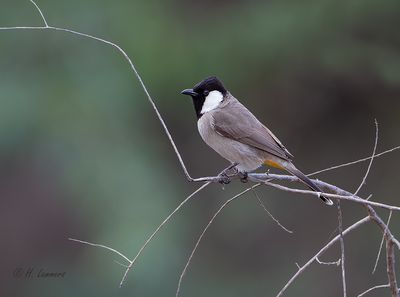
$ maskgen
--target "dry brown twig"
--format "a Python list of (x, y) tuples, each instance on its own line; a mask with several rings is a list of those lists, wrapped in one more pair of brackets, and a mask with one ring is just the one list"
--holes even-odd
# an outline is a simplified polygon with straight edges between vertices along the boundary
[[(104, 245), (92, 243), (85, 241), (70, 238), (70, 240), (84, 244), (106, 249), (116, 254), (121, 257), (129, 263), (128, 265), (118, 263), (126, 268), (124, 276), (121, 282), (122, 285), (130, 269), (143, 250), (156, 234), (176, 212), (196, 194), (202, 190), (212, 182), (222, 182), (222, 176), (193, 178), (189, 174), (189, 173), (168, 129), (154, 101), (150, 95), (142, 79), (131, 60), (124, 50), (117, 44), (101, 38), (88, 34), (65, 28), (50, 26), (40, 8), (33, 0), (28, 0), (33, 4), (40, 15), (43, 22), (44, 26), (28, 26), (0, 27), (0, 30), (47, 30), (60, 31), (95, 40), (113, 47), (119, 51), (127, 61), (139, 82), (147, 97), (162, 126), (177, 157), (185, 176), (189, 181), (206, 182), (189, 196), (162, 222), (145, 242), (135, 257), (131, 260), (119, 251)], [(367, 222), (373, 220), (380, 228), (386, 242), (386, 247), (387, 271), (389, 282), (387, 286), (389, 287), (393, 296), (399, 296), (394, 266), (394, 246), (400, 249), (400, 243), (393, 235), (388, 227), (376, 213), (372, 206), (388, 209), (391, 211), (400, 211), (400, 207), (365, 200), (356, 195), (363, 185), (371, 167), (373, 159), (390, 152), (400, 149), (399, 146), (375, 155), (376, 146), (372, 156), (352, 162), (335, 166), (313, 173), (315, 174), (351, 165), (368, 160), (370, 160), (367, 172), (362, 182), (356, 192), (352, 194), (335, 186), (317, 180), (313, 180), (321, 187), (325, 190), (328, 190), (335, 194), (323, 193), (328, 197), (356, 202), (365, 205), (369, 215), (365, 218), (352, 225), (342, 232), (343, 236)], [(298, 180), (291, 176), (280, 175), (258, 174), (249, 174), (249, 180), (257, 183), (248, 189), (227, 200), (215, 214), (203, 231), (189, 259), (188, 264), (201, 239), (215, 218), (222, 210), (226, 205), (246, 192), (263, 184), (277, 188), (281, 190), (299, 193), (315, 195), (320, 195), (321, 193), (288, 188), (271, 182), (272, 180), (279, 181), (289, 180), (294, 181)], [(325, 246), (311, 259), (304, 265), (299, 270), (285, 286), (277, 296), (281, 296), (286, 288), (294, 279), (330, 247), (342, 237), (338, 235)], [(181, 277), (183, 277), (188, 265), (186, 265)], [(387, 285), (371, 288), (370, 290), (386, 286)], [(342, 266), (344, 270), (344, 262), (342, 258)]]

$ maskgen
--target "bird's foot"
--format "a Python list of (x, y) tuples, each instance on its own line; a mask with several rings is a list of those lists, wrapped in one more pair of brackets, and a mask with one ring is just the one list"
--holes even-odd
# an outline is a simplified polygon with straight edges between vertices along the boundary
[(241, 182), (243, 183), (247, 183), (248, 181), (248, 173), (246, 172), (242, 172), (238, 171), (238, 173), (237, 173), (239, 177)]
[(230, 177), (224, 172), (219, 175), (219, 180), (218, 182), (223, 185), (229, 184), (231, 181)]

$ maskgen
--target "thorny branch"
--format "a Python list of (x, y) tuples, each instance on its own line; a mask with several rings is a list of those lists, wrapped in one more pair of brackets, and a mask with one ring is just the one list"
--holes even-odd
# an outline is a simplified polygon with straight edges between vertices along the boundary
[[(146, 246), (158, 231), (170, 218), (184, 204), (195, 194), (203, 189), (212, 182), (219, 182), (223, 181), (221, 176), (211, 177), (204, 177), (195, 179), (190, 176), (188, 171), (173, 139), (154, 101), (150, 95), (142, 79), (132, 61), (126, 53), (119, 45), (104, 39), (95, 36), (64, 28), (50, 26), (41, 10), (34, 0), (30, 0), (39, 13), (45, 26), (29, 26), (7, 27), (0, 27), (0, 30), (48, 30), (61, 31), (98, 41), (116, 48), (123, 56), (126, 59), (145, 93), (163, 128), (178, 159), (186, 178), (190, 181), (207, 182), (185, 199), (164, 221), (148, 239), (133, 260), (130, 259), (118, 251), (105, 245), (97, 244), (70, 238), (70, 240), (97, 247), (99, 247), (109, 250), (125, 259), (129, 264), (122, 280), (121, 285), (134, 262)], [(399, 211), (400, 207), (392, 206), (381, 203), (368, 201), (356, 196), (366, 179), (364, 179), (359, 188), (354, 195), (335, 186), (316, 180), (316, 183), (325, 190), (331, 191), (334, 194), (324, 193), (328, 197), (356, 202), (364, 205), (368, 212), (369, 216), (357, 222), (343, 231), (343, 236), (367, 222), (371, 220), (377, 224), (383, 233), (386, 243), (386, 249), (387, 271), (390, 289), (392, 296), (399, 296), (394, 266), (394, 246), (400, 249), (400, 243), (393, 235), (388, 227), (376, 213), (372, 206), (380, 207), (392, 210)], [(297, 179), (291, 176), (279, 175), (257, 174), (255, 175), (249, 175), (249, 179), (257, 183), (251, 188), (255, 188), (261, 184), (272, 186), (287, 191), (306, 194), (318, 195), (322, 194), (294, 189), (271, 183), (271, 180), (286, 180), (297, 181)], [(299, 270), (285, 286), (277, 296), (281, 296), (285, 290), (296, 277), (330, 247), (339, 240), (340, 236), (339, 234), (325, 246), (311, 259), (303, 266)], [(372, 157), (328, 168), (315, 173), (314, 174), (350, 165), (367, 160), (371, 160), (365, 177), (367, 176), (373, 159), (386, 153), (399, 149), (399, 146), (375, 155), (376, 145)], [(221, 207), (204, 230), (201, 236), (202, 237), (207, 229), (223, 207)], [(238, 198), (240, 193), (227, 201), (224, 206), (234, 199)], [(181, 276), (182, 278), (187, 267), (186, 266)]]

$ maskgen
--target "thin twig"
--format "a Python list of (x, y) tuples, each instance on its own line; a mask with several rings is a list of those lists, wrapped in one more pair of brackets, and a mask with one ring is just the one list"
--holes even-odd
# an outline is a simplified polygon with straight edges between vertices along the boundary
[[(127, 268), (120, 283), (120, 287), (122, 286), (126, 279), (128, 273), (138, 258), (146, 247), (152, 240), (153, 238), (159, 231), (171, 218), (180, 208), (184, 205), (194, 196), (206, 187), (211, 184), (211, 182), (207, 182), (203, 184), (203, 185), (193, 192), (180, 203), (163, 221), (146, 240), (144, 244), (141, 247), (138, 252), (135, 256), (132, 261)], [(232, 164), (218, 174), (220, 175), (216, 176), (218, 177), (222, 174), (228, 170), (232, 168), (233, 164)]]
[(294, 232), (288, 229), (284, 226), (269, 212), (264, 203), (259, 196), (254, 188), (252, 188), (253, 192), (259, 203), (264, 210), (275, 223), (285, 231), (292, 234)]
[(347, 295), (346, 275), (345, 272), (345, 249), (343, 235), (343, 220), (340, 202), (340, 200), (337, 200), (338, 220), (338, 227), (340, 240), (341, 260), (341, 268), (342, 280), (343, 296), (346, 297)]
[(207, 182), (200, 187), (195, 191), (193, 192), (188, 196), (170, 213), (162, 222), (153, 232), (146, 240), (128, 266), (120, 282), (120, 287), (122, 286), (125, 281), (129, 271), (135, 263), (138, 258), (146, 247), (152, 240), (153, 238), (160, 230), (170, 219), (176, 212), (194, 196), (211, 183)]
[(392, 297), (398, 297), (399, 295), (399, 289), (397, 285), (397, 281), (395, 271), (395, 261), (394, 248), (394, 244), (392, 240), (391, 241), (389, 237), (387, 237), (386, 242), (386, 248), (387, 256), (386, 254), (387, 264), (387, 272), (390, 290), (391, 291)]
[(122, 263), (118, 262), (120, 261), (115, 260), (113, 261), (123, 267), (127, 268), (129, 266)]
[(41, 10), (37, 4), (36, 5), (35, 1), (31, 0), (30, 1), (36, 8), (40, 14), (43, 21), (45, 25), (45, 27), (49, 27), (47, 21), (44, 16)]
[(399, 289), (397, 285), (397, 282), (395, 270), (395, 260), (394, 249), (394, 245), (393, 241), (388, 238), (387, 237), (386, 243), (387, 257), (386, 255), (387, 263), (387, 272), (390, 290), (392, 295), (392, 297), (398, 297), (399, 295)]
[[(142, 79), (132, 61), (125, 51), (118, 45), (114, 43), (104, 39), (88, 34), (69, 29), (50, 26), (48, 26), (43, 15), (46, 27), (31, 27), (27, 26), (13, 27), (1, 27), (0, 30), (28, 29), (39, 30), (46, 29), (65, 32), (92, 39), (109, 45), (117, 49), (128, 62), (146, 95), (162, 126), (173, 148), (187, 179), (191, 181), (207, 181), (203, 178), (197, 179), (192, 179), (187, 170), (182, 158), (164, 121), (154, 101), (150, 95)], [(208, 181), (197, 190), (186, 198), (160, 225), (149, 237), (131, 262), (126, 270), (120, 283), (121, 287), (126, 279), (126, 278), (129, 271), (135, 262), (147, 245), (167, 221), (195, 194), (210, 184)], [(219, 181), (221, 180), (218, 176), (212, 181)], [(38, 9), (42, 15), (41, 11), (37, 5), (31, 0)]]
[[(283, 296), (283, 295), (286, 290), (294, 281), (300, 275), (315, 261), (317, 257), (319, 257), (325, 252), (340, 239), (340, 235), (337, 235), (317, 253), (305, 264), (298, 269), (298, 270), (292, 277), (285, 285), (277, 295), (276, 297), (278, 297)], [(343, 231), (343, 236), (347, 235), (350, 232), (356, 229), (362, 225), (370, 221), (372, 219), (368, 216), (364, 218), (355, 223)]]
[[(367, 201), (359, 197), (353, 197), (352, 194), (337, 187), (321, 181), (319, 180), (313, 180), (317, 185), (322, 186), (334, 192), (336, 191), (344, 193), (348, 193), (347, 195), (343, 195), (327, 193), (326, 192), (322, 193), (306, 190), (295, 189), (287, 187), (277, 184), (266, 181), (263, 181), (259, 179), (254, 179), (249, 175), (248, 179), (256, 181), (284, 191), (310, 195), (317, 196), (322, 194), (327, 197), (331, 198), (335, 198), (343, 200), (346, 200), (366, 205), (374, 206), (382, 208), (396, 211), (400, 211), (400, 207), (388, 205), (387, 204), (371, 201)], [(280, 175), (281, 180), (292, 180), (294, 181), (298, 179), (292, 176), (288, 176)], [(270, 175), (273, 176), (280, 176), (278, 175)]]
[(354, 194), (354, 196), (357, 196), (362, 187), (366, 182), (366, 180), (368, 176), (374, 160), (375, 155), (378, 142), (379, 131), (378, 124), (377, 120), (375, 118), (375, 141), (371, 158), (370, 159), (367, 170), (362, 180), (362, 181), (357, 189)]
[(124, 50), (118, 45), (105, 39), (101, 38), (88, 34), (69, 29), (51, 26), (48, 26), (47, 22), (38, 5), (32, 0), (30, 0), (37, 8), (40, 13), (45, 24), (45, 26), (24, 26), (4, 27), (0, 27), (0, 30), (50, 30), (61, 31), (88, 38), (107, 44), (117, 49), (123, 56), (128, 62), (146, 95), (147, 98), (156, 114), (158, 119), (161, 124), (178, 159), (182, 169), (186, 177), (190, 181), (207, 181), (203, 178), (197, 179), (192, 178), (189, 174), (182, 158), (172, 137), (170, 132), (155, 103), (145, 85), (135, 66), (130, 58)]
[[(306, 176), (312, 176), (321, 173), (333, 170), (344, 167), (357, 164), (362, 162), (370, 160), (372, 158), (371, 156), (369, 157), (363, 158), (358, 160), (334, 166), (311, 173)], [(388, 153), (390, 153), (392, 152), (400, 149), (400, 146), (397, 146), (390, 149), (384, 151), (375, 155), (374, 154), (374, 158), (377, 158)]]
[(194, 247), (191, 252), (185, 265), (180, 275), (176, 292), (176, 297), (178, 297), (180, 291), (183, 278), (198, 247), (202, 239), (206, 232), (220, 212), (230, 203), (236, 199), (240, 197), (254, 188), (255, 186), (252, 187), (247, 189), (229, 199), (224, 203), (221, 206), (214, 214), (198, 238)]
[(98, 247), (109, 250), (110, 251), (118, 255), (123, 258), (130, 263), (131, 261), (130, 259), (120, 252), (119, 251), (105, 245), (93, 243), (77, 239), (72, 238), (68, 238), (68, 240), (73, 241), (84, 244), (92, 246)]
[(370, 288), (362, 293), (357, 296), (360, 297), (364, 296), (374, 290), (382, 288), (387, 288), (391, 285), (388, 284), (384, 284), (386, 285), (378, 285), (371, 288)]
[[(338, 219), (338, 226), (340, 238), (341, 261), (342, 284), (343, 292), (343, 296), (346, 297), (347, 295), (346, 275), (345, 270), (345, 248), (343, 236), (343, 220), (341, 207), (339, 198), (337, 201)], [(374, 160), (375, 155), (378, 142), (379, 134), (378, 123), (375, 118), (375, 140), (372, 155), (366, 171), (364, 176), (360, 184), (357, 189), (352, 196), (357, 196), (363, 185), (365, 184)]]
[(390, 238), (400, 251), (400, 243), (393, 235), (388, 227), (384, 222), (377, 214), (375, 210), (371, 207), (367, 205), (368, 211), (373, 220), (375, 221), (378, 226), (385, 235)]
[[(385, 236), (383, 233), (382, 238), (378, 252), (375, 263), (372, 273), (373, 274), (375, 273), (379, 260), (381, 252), (385, 238)], [(390, 211), (388, 219), (386, 224), (389, 228), (390, 219), (391, 221), (392, 211)]]
[(341, 262), (341, 261), (340, 257), (337, 261), (328, 262), (326, 262), (319, 260), (319, 259), (317, 256), (315, 260), (320, 264), (323, 265), (334, 265), (339, 266)]
[(395, 244), (400, 249), (400, 243), (393, 235), (388, 227), (378, 215), (374, 209), (370, 205), (366, 205), (369, 215), (374, 222), (376, 223), (383, 233), (385, 237), (386, 243), (386, 263), (388, 280), (391, 293), (393, 297), (399, 297), (399, 290), (397, 284), (396, 274), (395, 269), (395, 263), (394, 248)]

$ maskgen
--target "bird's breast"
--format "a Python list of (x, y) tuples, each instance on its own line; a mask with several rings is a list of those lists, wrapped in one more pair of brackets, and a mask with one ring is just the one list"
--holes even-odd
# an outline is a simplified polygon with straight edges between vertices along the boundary
[(198, 129), (201, 136), (205, 143), (213, 149), (224, 158), (233, 163), (238, 163), (238, 169), (241, 171), (252, 171), (260, 167), (265, 159), (264, 153), (250, 146), (230, 138), (222, 136), (215, 131), (214, 126), (214, 120), (211, 113), (205, 113), (198, 121)]

